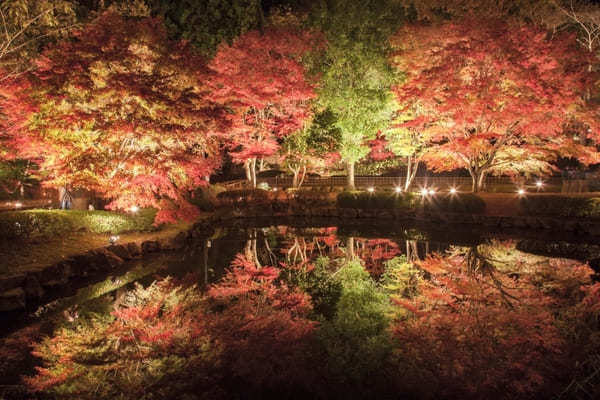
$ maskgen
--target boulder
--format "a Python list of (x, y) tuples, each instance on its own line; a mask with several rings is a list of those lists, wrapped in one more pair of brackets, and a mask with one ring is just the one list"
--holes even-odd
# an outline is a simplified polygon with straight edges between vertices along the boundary
[(12, 274), (12, 275), (0, 277), (0, 293), (14, 289), (22, 286), (26, 278), (26, 274)]
[(129, 253), (132, 257), (139, 257), (142, 253), (140, 245), (136, 242), (132, 242), (127, 244), (127, 249)]
[(37, 275), (37, 277), (42, 286), (46, 286), (47, 282), (53, 282), (53, 285), (57, 285), (57, 286), (66, 284), (73, 275), (75, 275), (74, 270), (72, 267), (70, 260), (63, 260), (40, 271)]
[(22, 288), (18, 287), (4, 292), (0, 292), (0, 312), (24, 310), (26, 305), (26, 299), (25, 292)]
[(125, 245), (121, 245), (115, 244), (117, 245), (111, 245), (106, 248), (107, 250), (116, 255), (120, 258), (124, 260), (129, 260), (133, 258), (128, 249)]
[(145, 254), (152, 253), (160, 251), (160, 245), (158, 241), (152, 240), (148, 240), (150, 241), (145, 241), (141, 244), (141, 248), (142, 254)]
[(23, 288), (25, 292), (27, 298), (30, 299), (38, 300), (43, 297), (45, 292), (36, 275), (30, 274), (26, 277)]

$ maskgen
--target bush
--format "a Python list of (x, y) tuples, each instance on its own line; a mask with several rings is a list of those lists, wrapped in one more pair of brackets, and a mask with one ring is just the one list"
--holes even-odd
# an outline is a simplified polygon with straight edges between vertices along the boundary
[(486, 207), (485, 202), (481, 197), (471, 193), (462, 193), (458, 194), (441, 194), (434, 196), (425, 198), (424, 211), (460, 213), (483, 213)]
[(218, 202), (217, 199), (217, 195), (222, 192), (226, 191), (226, 187), (219, 185), (212, 185), (205, 187), (201, 187), (197, 189), (193, 192), (192, 196), (189, 201), (192, 204), (199, 208), (202, 211), (210, 212), (215, 210)]
[(217, 198), (222, 206), (242, 206), (250, 204), (265, 204), (269, 202), (269, 194), (266, 190), (258, 189), (242, 189), (240, 190), (234, 190), (222, 192), (217, 195)]
[(0, 213), (0, 239), (6, 239), (56, 236), (78, 230), (83, 230), (96, 233), (111, 233), (116, 234), (134, 231), (147, 231), (157, 229), (152, 225), (157, 211), (149, 208), (133, 214), (122, 214), (104, 211), (58, 210), (31, 210)]
[(337, 206), (341, 208), (370, 209), (407, 209), (412, 207), (414, 203), (414, 198), (412, 194), (406, 193), (399, 194), (390, 192), (377, 192), (373, 193), (358, 191), (346, 191), (337, 195)]
[(330, 193), (326, 192), (321, 192), (309, 190), (296, 190), (289, 192), (297, 202), (303, 205), (308, 206), (327, 206), (331, 204), (335, 198)]
[(589, 217), (596, 218), (600, 217), (600, 198), (593, 198), (575, 197), (555, 195), (549, 195), (547, 196), (530, 196), (522, 198), (520, 204), (524, 213), (530, 215), (542, 215), (568, 217)]

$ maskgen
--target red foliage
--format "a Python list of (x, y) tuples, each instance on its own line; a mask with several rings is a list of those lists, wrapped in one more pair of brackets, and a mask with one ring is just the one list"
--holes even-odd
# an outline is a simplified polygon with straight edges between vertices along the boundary
[[(392, 329), (400, 343), (411, 343), (398, 348), (397, 355), (405, 360), (417, 360), (419, 370), (424, 374), (434, 373), (443, 398), (467, 398), (499, 398), (510, 392), (524, 398), (552, 385), (547, 379), (563, 366), (562, 352), (565, 347), (564, 337), (558, 327), (558, 319), (553, 309), (561, 299), (554, 297), (537, 282), (536, 274), (522, 272), (519, 278), (493, 269), (473, 271), (464, 256), (432, 256), (418, 264), (431, 275), (429, 280), (421, 280), (417, 297), (410, 299), (395, 299), (396, 304), (410, 312), (410, 318), (398, 320)], [(571, 266), (550, 265), (546, 273), (555, 275), (554, 279), (575, 280), (579, 282), (577, 269)], [(554, 270), (563, 268), (564, 277), (557, 275)]]
[(369, 157), (375, 161), (381, 161), (393, 157), (395, 154), (386, 148), (388, 142), (384, 134), (380, 131), (378, 131), (375, 139), (368, 141), (370, 149)]
[(208, 99), (209, 90), (206, 85), (210, 72), (187, 44), (170, 42), (160, 19), (129, 19), (110, 13), (105, 13), (75, 33), (72, 39), (51, 45), (39, 59), (28, 100), (37, 113), (29, 120), (26, 128), (13, 133), (13, 144), (20, 158), (42, 158), (41, 168), (48, 177), (48, 184), (57, 186), (66, 184), (91, 189), (113, 200), (109, 207), (123, 209), (133, 206), (160, 208), (157, 222), (184, 217), (193, 218), (196, 211), (184, 200), (186, 191), (205, 183), (205, 179), (220, 163), (219, 133), (224, 130), (223, 108)]
[(395, 59), (399, 67), (407, 73), (406, 83), (395, 88), (396, 96), (405, 111), (420, 110), (415, 119), (405, 122), (404, 126), (419, 130), (430, 143), (424, 159), (430, 167), (440, 171), (466, 167), (475, 180), (485, 173), (534, 173), (547, 172), (552, 167), (549, 163), (560, 155), (578, 157), (585, 162), (598, 161), (598, 156), (594, 148), (582, 146), (571, 136), (563, 134), (565, 125), (575, 120), (583, 122), (589, 130), (581, 135), (596, 140), (600, 135), (593, 109), (584, 100), (586, 89), (595, 79), (587, 70), (588, 56), (578, 49), (572, 37), (556, 35), (551, 40), (546, 38), (546, 33), (530, 25), (514, 25), (503, 21), (467, 19), (458, 23), (410, 26), (399, 32), (393, 40), (399, 50)]
[(235, 375), (262, 388), (276, 388), (278, 384), (302, 381), (309, 378), (305, 375), (311, 370), (305, 363), (309, 352), (308, 344), (316, 325), (315, 321), (310, 321), (307, 317), (312, 308), (309, 296), (304, 293), (275, 281), (281, 271), (273, 267), (257, 268), (255, 264), (238, 254), (231, 268), (220, 283), (211, 287), (208, 292), (208, 297), (212, 301), (215, 312), (210, 316), (210, 330), (223, 348), (223, 361)]
[(290, 28), (269, 28), (263, 32), (251, 31), (236, 39), (232, 45), (223, 43), (209, 66), (218, 74), (212, 81), (214, 91), (213, 98), (231, 107), (236, 113), (231, 116), (232, 128), (227, 132), (234, 161), (241, 163), (272, 155), (279, 149), (279, 139), (301, 128), (303, 123), (310, 115), (309, 100), (315, 97), (314, 86), (307, 81), (304, 68), (300, 61), (302, 56), (318, 44), (319, 36), (305, 31), (300, 31)]

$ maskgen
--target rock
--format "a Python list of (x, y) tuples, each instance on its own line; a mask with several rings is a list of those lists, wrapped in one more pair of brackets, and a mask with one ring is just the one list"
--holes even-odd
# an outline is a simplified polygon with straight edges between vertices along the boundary
[(111, 245), (107, 247), (107, 250), (116, 255), (120, 258), (124, 260), (129, 260), (133, 258), (128, 249), (125, 245)]
[(70, 278), (74, 275), (74, 269), (71, 264), (70, 260), (64, 260), (44, 269), (38, 273), (38, 279), (42, 286), (46, 286), (46, 282), (55, 282), (55, 285), (63, 285), (67, 283)]
[(30, 274), (26, 277), (23, 288), (28, 299), (32, 299), (37, 300), (44, 296), (45, 292), (40, 283), (37, 277), (32, 274)]
[(142, 254), (145, 254), (152, 253), (160, 251), (160, 245), (158, 241), (148, 240), (150, 241), (144, 241), (141, 245)]
[(26, 278), (26, 274), (14, 274), (12, 275), (0, 277), (0, 293), (14, 289), (22, 286)]
[(4, 312), (9, 311), (24, 310), (26, 305), (26, 300), (25, 291), (20, 287), (6, 291), (0, 292), (0, 311)]
[(135, 242), (132, 242), (127, 244), (127, 249), (129, 253), (132, 257), (138, 257), (142, 254), (141, 249), (139, 244)]

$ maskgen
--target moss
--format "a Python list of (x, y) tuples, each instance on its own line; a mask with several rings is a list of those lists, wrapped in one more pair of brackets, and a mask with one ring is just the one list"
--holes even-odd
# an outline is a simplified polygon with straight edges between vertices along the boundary
[(96, 233), (110, 233), (117, 234), (135, 231), (149, 231), (158, 229), (152, 225), (157, 210), (149, 209), (141, 210), (134, 214), (123, 214), (105, 211), (55, 210), (43, 210), (29, 210), (0, 213), (0, 239), (21, 239), (44, 238), (65, 234), (75, 231), (86, 231)]

